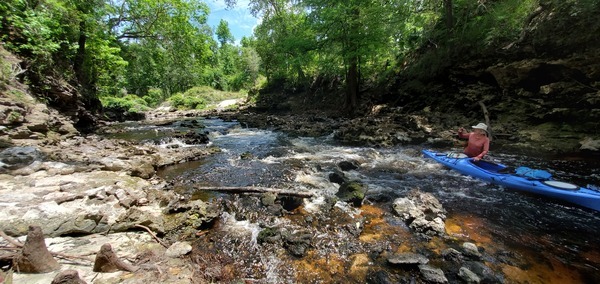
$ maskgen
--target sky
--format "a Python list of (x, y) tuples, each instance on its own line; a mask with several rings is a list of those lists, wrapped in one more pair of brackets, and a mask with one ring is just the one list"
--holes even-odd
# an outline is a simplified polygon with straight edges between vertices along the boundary
[(210, 8), (210, 13), (208, 19), (208, 25), (215, 30), (221, 19), (227, 21), (230, 30), (238, 45), (243, 36), (250, 37), (253, 33), (253, 29), (258, 23), (258, 19), (253, 17), (250, 13), (248, 6), (249, 0), (237, 0), (237, 6), (231, 9), (226, 9), (226, 5), (224, 0), (204, 0)]

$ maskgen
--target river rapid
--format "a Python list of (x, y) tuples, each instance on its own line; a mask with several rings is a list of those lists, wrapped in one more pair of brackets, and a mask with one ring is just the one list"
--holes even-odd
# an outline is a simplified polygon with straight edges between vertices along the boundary
[[(315, 138), (290, 136), (284, 133), (245, 127), (236, 121), (230, 122), (215, 118), (200, 118), (160, 125), (123, 124), (125, 130), (109, 137), (159, 144), (163, 147), (218, 147), (221, 151), (200, 160), (160, 169), (159, 175), (173, 185), (173, 189), (184, 195), (209, 202), (220, 202), (230, 206), (206, 235), (195, 240), (199, 263), (212, 261), (221, 265), (221, 272), (211, 272), (208, 263), (205, 276), (217, 282), (240, 280), (250, 283), (402, 283), (417, 278), (416, 272), (395, 267), (386, 262), (385, 254), (408, 252), (423, 254), (429, 258), (429, 264), (443, 269), (450, 283), (461, 281), (453, 267), (445, 263), (440, 255), (444, 249), (458, 247), (466, 241), (475, 244), (482, 253), (480, 264), (482, 283), (600, 283), (600, 213), (493, 185), (460, 174), (423, 157), (419, 151), (428, 145), (383, 148), (341, 146), (329, 136)], [(447, 236), (425, 239), (414, 234), (393, 212), (391, 204), (397, 198), (403, 197), (414, 190), (430, 193), (436, 197), (447, 212), (445, 224)], [(600, 185), (600, 161), (572, 156), (533, 157), (494, 152), (493, 147), (489, 158), (511, 166), (520, 165), (551, 170), (555, 178), (584, 186), (588, 184)], [(194, 190), (194, 186), (257, 186), (311, 192), (316, 196), (282, 215), (262, 214), (259, 197)], [(329, 180), (329, 176), (344, 160), (354, 163), (359, 168), (344, 172), (349, 178), (363, 182), (369, 189), (362, 207), (356, 208), (339, 202), (331, 208), (326, 205), (327, 198), (335, 194), (339, 186)], [(296, 257), (280, 247), (256, 241), (264, 228), (280, 228), (309, 239), (307, 252)], [(203, 131), (210, 139), (209, 145), (189, 145), (172, 138), (176, 132)], [(222, 271), (226, 268), (231, 270), (229, 280)], [(349, 224), (356, 224), (356, 230), (347, 228)]]

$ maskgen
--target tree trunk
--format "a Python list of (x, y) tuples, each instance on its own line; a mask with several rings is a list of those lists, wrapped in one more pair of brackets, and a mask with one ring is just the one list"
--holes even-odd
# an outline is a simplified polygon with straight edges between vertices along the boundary
[(47, 248), (45, 242), (44, 236), (41, 227), (37, 226), (29, 226), (27, 237), (21, 253), (14, 261), (18, 272), (25, 273), (45, 273), (57, 270), (60, 268), (60, 264), (55, 260)]
[[(359, 97), (359, 54), (359, 46), (350, 38), (346, 43), (346, 57), (347, 62), (346, 87), (345, 110), (352, 116), (357, 109)], [(360, 24), (360, 10), (355, 7), (350, 13), (351, 18), (350, 21), (350, 34), (356, 35), (360, 34), (361, 27)]]
[(446, 20), (446, 25), (448, 29), (452, 29), (452, 28), (454, 24), (453, 11), (453, 7), (452, 0), (444, 0), (444, 5)]
[(347, 111), (352, 115), (357, 108), (358, 104), (359, 75), (358, 77), (358, 60), (356, 56), (353, 56), (350, 61), (350, 62), (346, 78), (347, 89), (346, 94), (346, 107)]
[(89, 90), (89, 82), (88, 77), (85, 71), (84, 65), (85, 63), (86, 43), (87, 39), (86, 30), (86, 25), (84, 20), (79, 23), (79, 32), (78, 47), (77, 52), (74, 59), (73, 68), (78, 81), (81, 85), (86, 95)]

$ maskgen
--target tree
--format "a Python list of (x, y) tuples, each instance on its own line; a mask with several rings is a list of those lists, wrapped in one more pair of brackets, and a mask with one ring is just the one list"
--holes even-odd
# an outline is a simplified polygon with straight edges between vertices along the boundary
[[(96, 0), (91, 1), (79, 0), (51, 0), (29, 1), (9, 0), (0, 4), (0, 17), (2, 21), (2, 40), (6, 42), (9, 49), (27, 59), (29, 79), (39, 95), (47, 96), (51, 103), (54, 94), (49, 93), (48, 82), (49, 74), (54, 78), (68, 82), (75, 86), (79, 86), (79, 90), (88, 100), (95, 97), (99, 78), (118, 71), (120, 66), (124, 63), (118, 55), (118, 48), (110, 38), (102, 24), (102, 19), (106, 14), (106, 6), (104, 1)], [(95, 52), (88, 52), (91, 48)]]
[(358, 108), (360, 83), (364, 75), (365, 66), (380, 64), (381, 58), (374, 55), (383, 54), (392, 49), (393, 45), (394, 23), (402, 18), (398, 13), (404, 1), (352, 0), (305, 0), (303, 2), (311, 12), (310, 17), (319, 41), (320, 52), (332, 58), (339, 58), (339, 62), (343, 63), (346, 83), (345, 109), (350, 115)]
[(218, 26), (216, 30), (216, 35), (218, 40), (221, 45), (221, 47), (226, 46), (224, 45), (232, 43), (236, 40), (235, 39), (231, 33), (227, 21), (221, 19)]
[(165, 96), (178, 92), (184, 91), (198, 84), (203, 70), (208, 64), (213, 52), (210, 48), (212, 40), (212, 32), (206, 23), (209, 10), (206, 4), (197, 0), (124, 0), (111, 2), (112, 12), (107, 20), (107, 25), (114, 36), (124, 47), (130, 46), (134, 48), (125, 48), (124, 58), (130, 62), (128, 76), (128, 88), (139, 96), (144, 96), (150, 88), (156, 87), (160, 88)]

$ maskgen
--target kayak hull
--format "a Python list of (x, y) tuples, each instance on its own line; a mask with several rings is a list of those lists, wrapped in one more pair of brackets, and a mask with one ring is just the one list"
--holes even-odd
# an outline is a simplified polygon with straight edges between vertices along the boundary
[(502, 172), (508, 168), (502, 164), (483, 161), (476, 162), (471, 158), (456, 158), (450, 157), (445, 153), (441, 153), (428, 150), (421, 150), (425, 156), (434, 160), (465, 175), (471, 176), (487, 182), (499, 185), (508, 188), (522, 191), (544, 196), (564, 201), (594, 210), (600, 211), (600, 192), (598, 191), (564, 182), (551, 180), (534, 180), (508, 173)]

